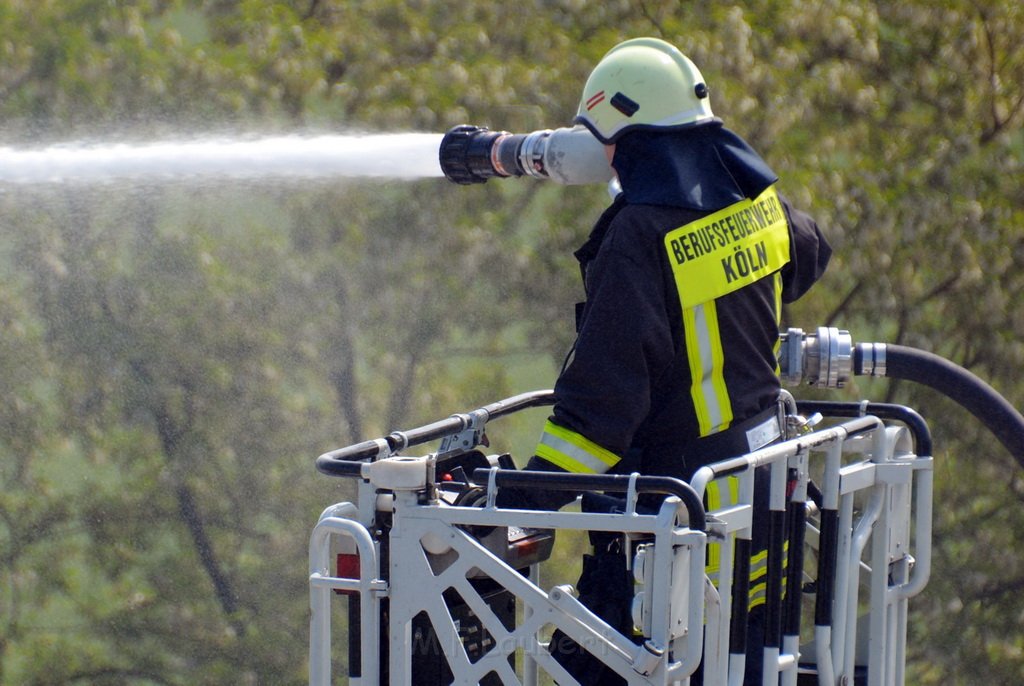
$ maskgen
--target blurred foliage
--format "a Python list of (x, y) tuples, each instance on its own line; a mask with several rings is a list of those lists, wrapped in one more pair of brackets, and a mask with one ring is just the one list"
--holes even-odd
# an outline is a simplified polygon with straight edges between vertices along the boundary
[[(0, 683), (298, 684), (306, 680), (306, 537), (321, 507), (351, 496), (344, 485), (314, 474), (311, 458), (323, 450), (524, 391), (522, 376), (550, 378), (571, 340), (571, 305), (581, 291), (572, 255), (605, 201), (604, 191), (521, 180), (464, 188), (432, 180), (412, 183), (325, 183), (0, 188), (0, 648)], [(0, 136), (7, 146), (71, 139), (287, 131), (441, 131), (464, 121), (522, 132), (569, 123), (588, 69), (617, 41), (637, 35), (663, 36), (696, 59), (711, 86), (714, 110), (757, 147), (782, 176), (782, 190), (817, 217), (837, 251), (827, 278), (787, 315), (787, 325), (847, 327), (857, 339), (907, 344), (939, 353), (985, 377), (1016, 406), (1024, 405), (1024, 312), (1018, 304), (1024, 261), (1024, 8), (995, 0), (678, 3), (652, 0), (481, 2), (466, 0), (295, 0), (8, 0), (0, 5)], [(932, 421), (939, 453), (935, 572), (926, 593), (912, 603), (910, 681), (918, 684), (1019, 683), (1024, 680), (1022, 479), (1019, 467), (968, 414), (933, 392), (894, 382), (855, 383), (846, 395), (910, 403)]]

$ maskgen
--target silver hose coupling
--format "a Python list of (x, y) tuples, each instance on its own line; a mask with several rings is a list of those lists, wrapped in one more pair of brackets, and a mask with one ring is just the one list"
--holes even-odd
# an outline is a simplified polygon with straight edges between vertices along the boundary
[(820, 388), (843, 388), (852, 374), (853, 360), (853, 344), (850, 332), (833, 327), (818, 327), (815, 333), (806, 333), (800, 328), (790, 328), (784, 333), (780, 334), (779, 366), (781, 379), (786, 385), (808, 385)]

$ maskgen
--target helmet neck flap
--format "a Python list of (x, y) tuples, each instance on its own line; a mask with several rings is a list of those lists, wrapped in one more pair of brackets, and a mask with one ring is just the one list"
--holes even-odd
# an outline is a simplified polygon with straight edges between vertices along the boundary
[(625, 201), (632, 204), (652, 204), (673, 206), (708, 212), (717, 210), (746, 198), (754, 198), (779, 178), (769, 166), (741, 137), (716, 122), (707, 126), (694, 127), (681, 131), (667, 130), (635, 130), (619, 139), (612, 164), (618, 175)]

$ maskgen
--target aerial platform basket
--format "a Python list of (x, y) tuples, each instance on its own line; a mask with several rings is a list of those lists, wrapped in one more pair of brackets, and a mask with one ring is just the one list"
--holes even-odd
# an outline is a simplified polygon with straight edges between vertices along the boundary
[[(748, 568), (755, 477), (770, 479), (770, 520), (764, 641), (752, 652), (762, 660), (763, 684), (855, 684), (897, 686), (904, 683), (908, 601), (926, 585), (930, 568), (932, 488), (931, 439), (925, 422), (910, 408), (885, 404), (786, 401), (780, 411), (788, 439), (701, 469), (689, 484), (672, 478), (631, 475), (577, 475), (516, 471), (509, 456), (482, 453), (486, 423), (502, 416), (554, 402), (550, 390), (524, 394), (421, 427), (326, 453), (316, 461), (321, 472), (357, 481), (357, 500), (328, 506), (313, 529), (310, 550), (311, 638), (309, 683), (407, 686), (577, 684), (551, 653), (550, 636), (557, 629), (580, 644), (631, 685), (687, 684), (699, 665), (704, 685), (733, 686), (744, 683), (746, 607)], [(578, 601), (571, 579), (540, 579), (560, 531), (613, 532), (623, 537), (622, 553), (634, 579), (633, 632), (625, 635)], [(499, 488), (512, 487), (612, 494), (621, 505), (604, 512), (501, 509), (494, 502)], [(705, 490), (726, 482), (737, 497), (706, 510)], [(402, 455), (408, 447), (440, 441), (437, 451), (416, 458)], [(333, 636), (331, 623), (348, 612), (348, 641)], [(664, 495), (658, 509), (638, 507), (638, 498), (651, 492)], [(705, 571), (711, 545), (719, 562), (714, 584)]]

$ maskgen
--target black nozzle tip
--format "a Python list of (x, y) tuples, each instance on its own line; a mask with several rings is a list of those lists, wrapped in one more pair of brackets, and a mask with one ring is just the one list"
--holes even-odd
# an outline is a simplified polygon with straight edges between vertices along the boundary
[(498, 175), (490, 161), (490, 148), (502, 132), (491, 131), (487, 128), (473, 125), (458, 125), (449, 130), (442, 139), (439, 150), (439, 160), (442, 171), (449, 180), (455, 183), (465, 185), (483, 183), (490, 177)]

